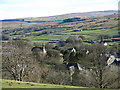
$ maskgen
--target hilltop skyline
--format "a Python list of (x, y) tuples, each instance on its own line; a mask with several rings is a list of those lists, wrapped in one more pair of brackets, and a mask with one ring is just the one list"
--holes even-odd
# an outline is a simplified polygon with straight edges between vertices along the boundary
[(83, 0), (85, 1), (81, 0), (1, 0), (0, 3), (0, 11), (1, 15), (0, 18), (1, 20), (4, 19), (18, 18), (31, 17), (38, 17), (51, 16), (64, 14), (69, 13), (87, 12), (96, 11), (113, 10), (117, 10), (118, 8), (118, 1), (120, 0)]

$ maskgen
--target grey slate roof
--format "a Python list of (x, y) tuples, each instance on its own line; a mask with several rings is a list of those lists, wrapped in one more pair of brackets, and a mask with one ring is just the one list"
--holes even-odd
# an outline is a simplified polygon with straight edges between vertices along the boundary
[(43, 47), (34, 47), (30, 50), (33, 51), (33, 50), (39, 48), (37, 49), (43, 50)]

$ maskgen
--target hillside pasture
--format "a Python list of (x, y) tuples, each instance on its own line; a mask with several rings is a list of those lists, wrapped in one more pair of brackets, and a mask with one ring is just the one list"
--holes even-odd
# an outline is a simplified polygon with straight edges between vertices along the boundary
[[(3, 89), (8, 88), (59, 88), (57, 89), (61, 88), (66, 89), (64, 88), (74, 89), (75, 88), (81, 90), (102, 90), (103, 89), (93, 88), (86, 87), (72, 86), (62, 85), (48, 84), (39, 83), (27, 82), (18, 81), (10, 80), (2, 80), (2, 87)], [(120, 90), (120, 89), (105, 89), (104, 90), (109, 90)]]

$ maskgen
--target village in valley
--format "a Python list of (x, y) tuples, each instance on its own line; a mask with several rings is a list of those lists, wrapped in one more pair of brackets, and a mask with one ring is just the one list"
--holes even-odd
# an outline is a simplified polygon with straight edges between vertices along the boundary
[[(26, 82), (26, 85), (32, 85), (29, 87), (34, 87), (38, 84), (31, 84), (27, 82), (30, 82), (44, 84), (63, 85), (90, 88), (99, 88), (116, 89), (120, 89), (120, 35), (119, 37), (120, 32), (118, 26), (118, 21), (119, 19), (117, 11), (103, 11), (83, 13), (69, 14), (54, 16), (46, 17), (32, 18), (10, 19), (2, 21), (3, 25), (2, 36), (2, 71), (3, 87), (14, 88), (15, 82), (11, 81), (5, 81), (8, 80), (13, 80), (18, 81), (16, 85), (23, 85), (19, 82)], [(41, 88), (43, 88), (47, 85), (45, 85)], [(26, 87), (28, 86), (23, 86)]]

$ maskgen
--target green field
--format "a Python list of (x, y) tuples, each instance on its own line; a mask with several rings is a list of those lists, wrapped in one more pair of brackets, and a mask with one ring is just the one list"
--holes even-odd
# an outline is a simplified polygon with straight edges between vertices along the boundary
[(118, 33), (118, 30), (114, 30), (110, 29), (112, 30), (106, 29), (102, 29), (98, 30), (94, 30), (84, 31), (80, 32), (82, 31), (76, 32), (60, 32), (49, 34), (38, 36), (33, 36), (25, 37), (24, 39), (28, 38), (31, 39), (31, 40), (37, 42), (35, 41), (44, 42), (54, 41), (61, 40), (65, 40), (70, 36), (80, 36), (81, 35), (85, 37), (87, 41), (88, 40), (97, 40), (97, 37), (100, 35), (112, 35), (110, 36), (115, 35), (119, 34)]
[(91, 88), (86, 87), (72, 86), (62, 85), (48, 84), (39, 83), (27, 82), (18, 81), (10, 80), (2, 80), (2, 88), (76, 88), (77, 90), (77, 88), (81, 90), (120, 90), (120, 89), (105, 89)]
[(65, 85), (61, 85), (49, 84), (38, 83), (28, 82), (17, 81), (11, 80), (2, 80), (2, 88), (86, 88), (84, 87), (70, 86)]

